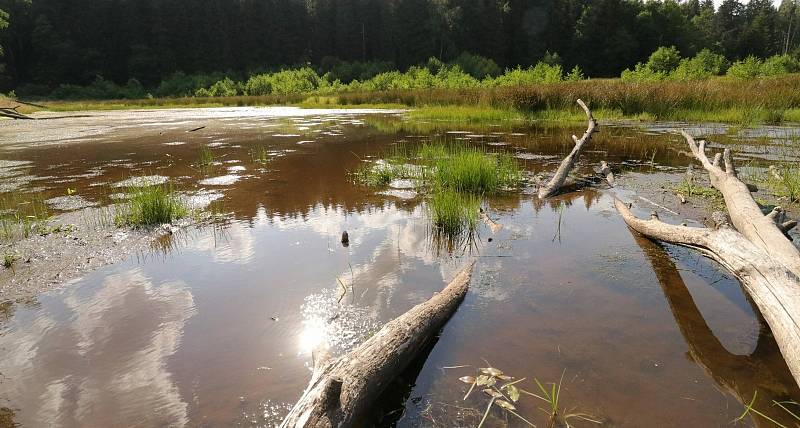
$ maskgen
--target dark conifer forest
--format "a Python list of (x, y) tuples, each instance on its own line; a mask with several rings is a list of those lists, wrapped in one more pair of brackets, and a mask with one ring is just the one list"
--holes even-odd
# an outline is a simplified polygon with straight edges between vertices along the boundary
[[(733, 61), (752, 55), (762, 58), (798, 51), (798, 7), (795, 0), (785, 0), (778, 6), (767, 0), (725, 0), (716, 10), (711, 0), (661, 1), (621, 0), (0, 0), (0, 38), (3, 50), (0, 90), (28, 87), (28, 92), (45, 91), (62, 84), (87, 85), (99, 77), (123, 85), (132, 78), (149, 88), (177, 72), (192, 74), (217, 72), (240, 79), (252, 74), (308, 65), (323, 74), (343, 62), (369, 64), (373, 74), (420, 64), (433, 57), (448, 61), (466, 52), (493, 60), (500, 68), (526, 67), (543, 59), (559, 62), (566, 71), (578, 64), (587, 77), (615, 76), (647, 58), (658, 46), (674, 46), (687, 58), (706, 48)], [(345, 83), (360, 75), (338, 76)]]

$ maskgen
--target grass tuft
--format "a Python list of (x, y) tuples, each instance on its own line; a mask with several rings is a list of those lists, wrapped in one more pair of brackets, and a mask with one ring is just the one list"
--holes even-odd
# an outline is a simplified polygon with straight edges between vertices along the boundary
[(178, 196), (172, 187), (168, 185), (157, 185), (141, 188), (132, 188), (130, 201), (115, 215), (115, 223), (119, 226), (125, 225), (132, 226), (139, 226), (169, 223), (186, 216), (189, 211), (186, 205)]
[(199, 156), (198, 165), (201, 167), (206, 167), (212, 165), (215, 161), (215, 157), (212, 151), (207, 147), (201, 147), (199, 151)]
[(432, 223), (437, 230), (449, 236), (458, 236), (465, 232), (474, 230), (478, 222), (480, 206), (480, 200), (478, 196), (471, 194), (445, 189), (432, 193), (428, 202), (428, 207)]

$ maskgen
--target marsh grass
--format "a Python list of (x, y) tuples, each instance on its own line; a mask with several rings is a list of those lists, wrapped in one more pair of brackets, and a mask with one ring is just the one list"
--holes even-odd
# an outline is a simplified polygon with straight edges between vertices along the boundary
[(47, 207), (40, 194), (23, 194), (16, 192), (9, 192), (4, 194), (0, 198), (0, 238), (10, 242), (27, 238), (41, 230), (47, 227), (47, 222), (50, 217)]
[(457, 242), (470, 242), (478, 224), (481, 201), (485, 195), (495, 194), (521, 186), (526, 179), (516, 159), (506, 153), (494, 153), (481, 148), (458, 144), (451, 144), (445, 141), (435, 141), (421, 145), (411, 152), (404, 147), (397, 147), (384, 159), (363, 164), (352, 174), (358, 182), (372, 186), (386, 186), (396, 179), (411, 179), (418, 183), (418, 190), (427, 193), (427, 206), (434, 236), (438, 242), (447, 242), (451, 248)]
[(724, 207), (724, 200), (721, 193), (712, 187), (709, 187), (697, 184), (691, 181), (685, 179), (673, 188), (674, 192), (679, 193), (686, 197), (699, 197), (709, 202), (715, 208), (720, 208)]
[(496, 193), (518, 187), (524, 182), (524, 176), (518, 162), (508, 153), (493, 153), (481, 148), (436, 142), (423, 145), (417, 152), (417, 156), (423, 167), (424, 172), (421, 178), (430, 188), (451, 190), (479, 195)]
[(432, 192), (428, 200), (428, 208), (432, 224), (437, 230), (448, 236), (459, 236), (466, 232), (473, 231), (478, 223), (480, 206), (481, 202), (479, 197), (473, 194), (465, 193), (447, 189)]
[(131, 196), (129, 201), (121, 206), (115, 216), (115, 223), (119, 226), (142, 226), (169, 223), (189, 215), (189, 209), (177, 194), (171, 185), (155, 185), (153, 186), (133, 188), (129, 190)]
[(772, 166), (772, 172), (767, 175), (766, 184), (776, 196), (787, 199), (789, 202), (794, 203), (800, 202), (800, 169), (796, 162), (787, 162)]
[(251, 149), (249, 153), (252, 161), (260, 163), (267, 163), (269, 160), (269, 155), (267, 150), (262, 144)]
[(198, 165), (202, 168), (208, 167), (212, 165), (215, 161), (215, 157), (212, 151), (207, 147), (204, 146), (199, 149), (198, 160)]

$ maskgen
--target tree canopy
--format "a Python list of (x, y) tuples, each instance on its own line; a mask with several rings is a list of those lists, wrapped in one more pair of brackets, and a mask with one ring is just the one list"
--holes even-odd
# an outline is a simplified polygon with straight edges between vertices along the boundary
[[(187, 74), (221, 72), (235, 77), (309, 64), (322, 72), (342, 61), (370, 63), (381, 71), (424, 63), (433, 56), (451, 62), (466, 52), (488, 58), (501, 68), (527, 67), (543, 59), (560, 62), (566, 71), (577, 65), (590, 77), (617, 76), (623, 70), (645, 61), (659, 46), (672, 46), (688, 58), (705, 49), (734, 61), (753, 55), (764, 58), (797, 50), (799, 9), (793, 0), (786, 0), (777, 8), (768, 0), (725, 0), (716, 11), (711, 0), (478, 0), (33, 0), (0, 0), (0, 39), (5, 52), (0, 91), (25, 85), (52, 88), (62, 83), (87, 84), (99, 77), (122, 84), (132, 79), (151, 86), (179, 71)], [(674, 53), (665, 51), (661, 67), (677, 67)]]

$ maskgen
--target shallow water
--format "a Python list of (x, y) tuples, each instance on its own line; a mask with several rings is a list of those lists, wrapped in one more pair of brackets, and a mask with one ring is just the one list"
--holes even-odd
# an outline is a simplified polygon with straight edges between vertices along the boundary
[[(800, 395), (769, 332), (738, 285), (725, 271), (691, 251), (671, 246), (663, 247), (631, 234), (612, 207), (613, 197), (632, 198), (631, 190), (586, 190), (539, 203), (529, 190), (487, 200), (487, 214), (503, 228), (495, 232), (484, 224), (473, 242), (453, 248), (436, 242), (429, 231), (424, 201), (405, 188), (372, 189), (353, 184), (346, 172), (400, 144), (416, 144), (431, 137), (403, 132), (396, 134), (370, 123), (402, 120), (394, 113), (250, 108), (106, 113), (32, 123), (0, 122), (0, 175), (7, 190), (42, 201), (64, 196), (68, 187), (86, 203), (108, 204), (137, 181), (170, 181), (191, 201), (228, 215), (224, 224), (176, 233), (149, 252), (92, 273), (61, 290), (4, 306), (0, 323), (0, 389), (0, 424), (16, 421), (24, 426), (272, 426), (286, 413), (308, 382), (314, 346), (325, 340), (342, 353), (442, 287), (469, 258), (479, 260), (469, 294), (426, 357), (415, 362), (375, 412), (373, 423), (385, 426), (476, 426), (488, 401), (478, 391), (463, 401), (467, 386), (457, 379), (489, 363), (511, 375), (528, 378), (523, 388), (534, 391), (533, 377), (549, 383), (563, 377), (562, 408), (590, 414), (608, 426), (724, 426), (740, 415), (757, 390), (756, 408), (785, 423), (793, 422), (771, 400), (800, 400)], [(609, 126), (596, 136), (580, 168), (586, 173), (603, 158), (630, 176), (660, 174), (677, 183), (689, 162), (679, 138), (667, 132), (680, 124), (647, 127)], [(583, 130), (576, 129), (449, 129), (448, 139), (510, 151), (532, 172), (552, 170), (571, 145), (569, 135)], [(715, 134), (713, 142), (736, 144), (742, 158), (757, 162), (788, 153), (783, 146), (794, 130), (737, 131), (710, 125), (695, 131)], [(523, 395), (517, 411), (540, 426), (547, 424), (539, 401)], [(497, 408), (490, 414), (489, 426), (525, 426)], [(215, 156), (211, 166), (199, 166), (199, 149), (205, 145)], [(772, 426), (764, 420), (747, 418), (747, 425)], [(340, 244), (342, 230), (349, 231), (350, 247)], [(75, 207), (70, 204), (50, 204), (52, 212)]]

